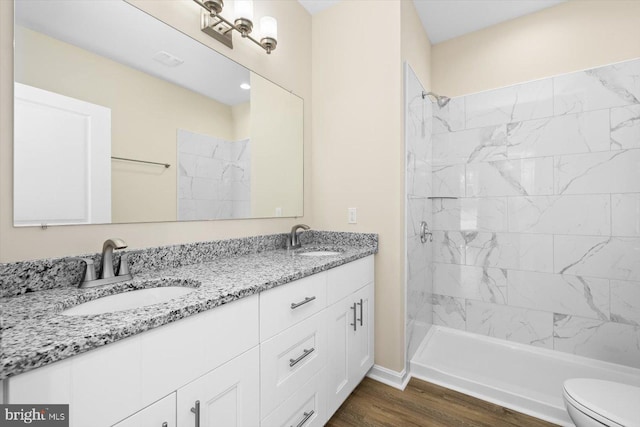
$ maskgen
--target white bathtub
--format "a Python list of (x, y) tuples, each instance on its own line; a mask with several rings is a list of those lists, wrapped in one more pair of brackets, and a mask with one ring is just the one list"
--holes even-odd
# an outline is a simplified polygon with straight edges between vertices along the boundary
[(573, 426), (565, 410), (562, 395), (562, 383), (570, 378), (595, 378), (630, 384), (640, 387), (640, 370), (628, 367), (527, 345), (520, 344), (443, 327), (433, 326), (410, 362), (410, 375), (487, 401), (564, 426)]

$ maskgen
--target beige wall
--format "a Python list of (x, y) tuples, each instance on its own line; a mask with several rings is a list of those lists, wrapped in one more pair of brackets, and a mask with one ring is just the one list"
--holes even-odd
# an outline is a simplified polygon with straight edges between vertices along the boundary
[(401, 0), (401, 47), (402, 61), (410, 63), (411, 67), (418, 77), (424, 88), (430, 89), (431, 85), (431, 69), (432, 65), (431, 56), (431, 44), (421, 22), (414, 4), (413, 0)]
[[(303, 131), (302, 123), (303, 107), (301, 99), (290, 94), (255, 73), (251, 73), (251, 121), (250, 125), (251, 147), (251, 212), (253, 216), (276, 216), (276, 208), (280, 208), (283, 216), (300, 215), (303, 209), (302, 199), (297, 196), (302, 193), (303, 177), (303, 168), (298, 159), (302, 158), (302, 148), (298, 142)], [(277, 162), (269, 160), (276, 158)], [(290, 121), (291, 117), (298, 118)]]
[(235, 125), (231, 107), (197, 93), (74, 46), (22, 27), (16, 27), (16, 44), (21, 50), (15, 61), (15, 81), (106, 107), (111, 108), (112, 156), (170, 163), (172, 167), (168, 168), (118, 161), (112, 161), (112, 222), (175, 221), (177, 212), (177, 162), (176, 135), (179, 128), (228, 140), (235, 140)]
[[(12, 196), (13, 48), (13, 5), (11, 1), (0, 1), (0, 262), (68, 255), (99, 251), (104, 240), (110, 237), (121, 237), (133, 248), (281, 232), (286, 231), (295, 223), (306, 222), (315, 227), (311, 212), (309, 184), (305, 189), (305, 218), (189, 222), (172, 222), (156, 223), (50, 227), (46, 230), (35, 228), (13, 228), (12, 223)], [(277, 50), (268, 55), (254, 45), (235, 37), (235, 50), (230, 50), (199, 31), (200, 8), (191, 1), (131, 0), (137, 6), (200, 41), (302, 97), (310, 106), (311, 84), (311, 17), (297, 1), (281, 0), (255, 3), (255, 16), (274, 15), (279, 21), (279, 42)], [(310, 132), (311, 108), (305, 108), (305, 173), (310, 175)]]
[[(376, 344), (376, 364), (398, 371), (403, 369), (404, 324), (403, 255), (402, 222), (403, 166), (401, 101), (402, 97), (402, 67), (400, 51), (400, 1), (343, 1), (313, 16), (313, 62), (313, 157), (312, 188), (315, 224), (330, 230), (379, 233), (379, 253), (376, 259)], [(354, 225), (347, 224), (348, 207), (357, 207), (358, 223)]]
[(250, 102), (245, 102), (231, 107), (232, 114), (234, 126), (234, 137), (230, 140), (237, 141), (249, 138), (250, 134)]
[(432, 85), (435, 92), (452, 97), (580, 70), (633, 58), (640, 57), (640, 0), (574, 0), (551, 8), (444, 42), (434, 45), (432, 49)]

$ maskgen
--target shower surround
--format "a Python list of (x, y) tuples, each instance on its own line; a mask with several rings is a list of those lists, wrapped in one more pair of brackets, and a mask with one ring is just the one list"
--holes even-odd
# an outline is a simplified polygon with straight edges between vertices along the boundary
[(178, 207), (177, 216), (178, 220), (200, 220), (246, 218), (251, 217), (251, 159), (250, 140), (231, 141), (178, 129), (177, 136), (179, 175), (178, 173)]
[[(433, 199), (433, 323), (448, 327), (640, 368), (640, 60), (630, 61), (452, 99), (445, 108), (434, 107), (432, 146), (432, 195), (457, 199)], [(412, 196), (408, 190), (408, 246), (415, 245), (411, 227), (416, 223), (411, 216), (429, 203), (425, 200), (412, 209)], [(416, 290), (410, 285), (415, 275), (409, 253), (408, 280), (408, 320), (410, 324)], [(426, 279), (424, 290), (432, 284)]]

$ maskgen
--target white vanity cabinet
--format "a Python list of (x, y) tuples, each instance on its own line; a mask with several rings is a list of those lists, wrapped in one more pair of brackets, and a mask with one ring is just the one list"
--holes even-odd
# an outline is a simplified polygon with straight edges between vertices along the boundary
[(157, 402), (147, 407), (113, 426), (114, 427), (176, 427), (176, 393), (174, 392)]
[(161, 427), (228, 426), (299, 427), (322, 426), (349, 395), (373, 364), (374, 268), (373, 255), (216, 308), (7, 379), (5, 403), (70, 404), (70, 427)]
[[(313, 279), (302, 286), (281, 287), (262, 293), (260, 301), (261, 319), (261, 414), (263, 427), (323, 425), (354, 389), (374, 363), (374, 317), (374, 268), (373, 255), (315, 275), (301, 281)], [(270, 318), (265, 319), (266, 312)]]
[[(359, 266), (356, 261), (349, 271), (347, 282), (342, 281), (346, 276), (340, 275), (331, 282), (331, 275), (329, 285), (335, 287), (333, 294), (337, 298), (343, 297), (345, 286), (355, 290), (330, 306), (327, 313), (328, 337), (328, 345), (330, 349), (327, 366), (327, 411), (330, 418), (363, 378), (374, 363), (374, 302), (373, 265), (369, 268), (365, 259)], [(366, 275), (358, 274), (370, 270), (372, 275)]]
[[(156, 411), (149, 406), (177, 391), (177, 400), (181, 397), (180, 390), (190, 383), (253, 348), (256, 355), (259, 341), (258, 314), (258, 295), (253, 295), (107, 345), (19, 375), (8, 378), (8, 395), (5, 403), (70, 404), (70, 427), (87, 427), (111, 426), (143, 410)], [(246, 369), (231, 372), (241, 381), (246, 373)], [(256, 391), (259, 379), (256, 368), (252, 382)], [(179, 415), (182, 409), (173, 407)], [(134, 425), (147, 426), (143, 423), (123, 425)], [(254, 367), (259, 363), (255, 357)], [(193, 426), (193, 422), (185, 425)]]
[(254, 426), (259, 425), (259, 350), (257, 346), (250, 350), (216, 369), (181, 388), (177, 392), (177, 427)]

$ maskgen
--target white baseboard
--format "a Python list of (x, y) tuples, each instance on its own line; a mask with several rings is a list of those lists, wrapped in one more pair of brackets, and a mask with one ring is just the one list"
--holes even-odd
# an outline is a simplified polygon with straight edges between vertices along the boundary
[(411, 378), (405, 368), (402, 372), (397, 372), (383, 367), (378, 365), (374, 365), (367, 374), (367, 377), (400, 390), (404, 390), (410, 379)]

